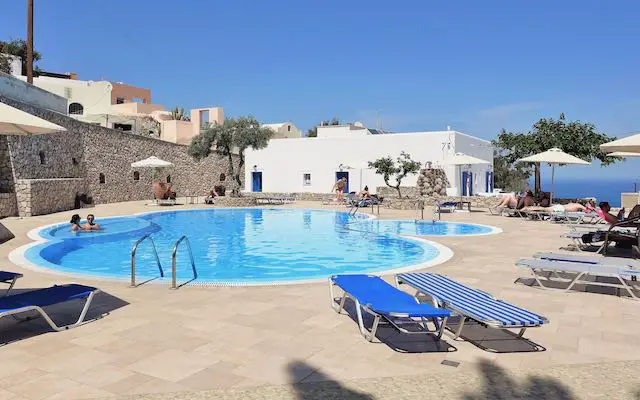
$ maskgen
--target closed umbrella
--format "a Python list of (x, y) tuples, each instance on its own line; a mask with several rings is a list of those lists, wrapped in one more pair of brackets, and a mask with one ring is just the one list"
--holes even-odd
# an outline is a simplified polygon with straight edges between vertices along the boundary
[[(491, 162), (484, 160), (462, 153), (456, 153), (447, 160), (446, 159), (446, 163), (450, 165), (460, 166), (460, 169), (462, 169), (462, 166), (466, 166), (486, 164), (491, 164)], [(462, 198), (463, 194), (462, 188), (460, 188), (460, 192), (461, 200), (460, 200), (462, 203)], [(463, 207), (461, 202), (459, 207)]]
[(618, 152), (623, 152), (640, 153), (640, 134), (634, 134), (636, 135), (629, 136), (610, 142), (600, 145), (600, 149), (605, 153)]
[(560, 165), (574, 164), (577, 165), (589, 165), (590, 163), (586, 161), (564, 152), (558, 148), (552, 148), (548, 150), (519, 160), (517, 162), (546, 163), (552, 166), (552, 181), (551, 179), (552, 186), (551, 196), (553, 198), (555, 166)]
[(18, 135), (25, 136), (52, 133), (66, 131), (64, 127), (55, 124), (18, 109), (0, 102), (0, 134), (7, 135)]
[(156, 156), (152, 156), (145, 159), (132, 163), (130, 167), (137, 168), (154, 168), (154, 179), (156, 178), (160, 169), (173, 166), (173, 163), (160, 159)]

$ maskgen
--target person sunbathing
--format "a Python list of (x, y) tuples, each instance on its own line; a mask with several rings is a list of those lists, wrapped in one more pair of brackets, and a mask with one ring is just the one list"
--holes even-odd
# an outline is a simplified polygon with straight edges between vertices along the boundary
[(535, 200), (532, 191), (527, 191), (525, 195), (517, 198), (514, 194), (510, 194), (504, 195), (502, 200), (500, 204), (494, 208), (500, 208), (521, 209), (525, 207), (535, 206)]
[(215, 203), (215, 199), (217, 196), (214, 190), (211, 190), (209, 196), (208, 195), (205, 199), (205, 204), (213, 204)]
[(369, 199), (370, 198), (370, 194), (368, 186), (365, 186), (363, 190), (359, 192), (359, 194), (358, 195), (361, 200)]
[(100, 225), (95, 223), (95, 216), (92, 214), (88, 214), (87, 217), (87, 224), (83, 225), (83, 229), (88, 231), (101, 229)]

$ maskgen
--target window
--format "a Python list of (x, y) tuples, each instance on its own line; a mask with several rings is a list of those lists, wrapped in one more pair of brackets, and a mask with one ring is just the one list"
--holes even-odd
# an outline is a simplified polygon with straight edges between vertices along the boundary
[(79, 103), (71, 103), (68, 108), (70, 116), (71, 115), (83, 115), (84, 111), (83, 110), (83, 106)]
[(104, 184), (106, 180), (105, 179), (105, 175), (102, 173), (100, 173), (99, 176), (99, 182), (100, 184)]
[(114, 123), (113, 125), (113, 129), (124, 131), (131, 131), (132, 129), (132, 125), (130, 124), (126, 124)]
[(310, 186), (311, 184), (311, 174), (309, 173), (304, 173), (303, 176), (303, 185), (306, 186)]
[(140, 179), (140, 175), (138, 171), (134, 171), (133, 174), (133, 180), (135, 181), (139, 181)]
[(39, 154), (40, 163), (41, 165), (45, 165), (46, 164), (46, 160), (45, 153), (42, 151), (40, 151)]
[(78, 162), (76, 158), (74, 158), (76, 157), (72, 158), (72, 164), (74, 165), (78, 165)]
[(221, 173), (219, 177), (220, 182), (221, 181), (225, 181), (226, 179), (226, 177), (225, 173)]
[(121, 97), (116, 97), (116, 104), (124, 104), (125, 102), (125, 98)]
[(171, 176), (169, 175), (167, 175), (166, 180), (167, 183), (171, 183)]
[(200, 127), (206, 127), (209, 123), (209, 110), (201, 110), (199, 111), (200, 123)]
[(291, 125), (288, 125), (287, 127), (287, 131), (290, 132), (291, 132)]

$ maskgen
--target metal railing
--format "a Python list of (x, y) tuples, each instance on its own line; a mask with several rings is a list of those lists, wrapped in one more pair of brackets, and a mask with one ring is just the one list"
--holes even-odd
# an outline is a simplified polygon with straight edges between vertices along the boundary
[(192, 251), (189, 240), (186, 235), (179, 238), (174, 246), (172, 254), (172, 280), (171, 289), (178, 289), (176, 274), (176, 265), (177, 251), (179, 246), (181, 242), (185, 241), (189, 254), (194, 278), (180, 285), (181, 286), (185, 285), (190, 282), (197, 279), (197, 273), (193, 256)]
[[(131, 253), (131, 282), (130, 287), (137, 287), (136, 282), (136, 269), (135, 260), (137, 251), (139, 244), (148, 239), (150, 240), (153, 250), (158, 268), (159, 269), (160, 277), (164, 277), (164, 273), (161, 264), (154, 241), (150, 236), (152, 234), (147, 234), (142, 237), (135, 242), (132, 248)], [(153, 278), (140, 284), (143, 284), (157, 278)]]

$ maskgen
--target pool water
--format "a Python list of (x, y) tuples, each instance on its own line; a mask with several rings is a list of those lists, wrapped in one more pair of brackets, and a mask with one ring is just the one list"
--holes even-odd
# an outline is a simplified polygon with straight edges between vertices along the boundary
[(384, 220), (370, 219), (355, 222), (349, 225), (351, 229), (366, 231), (378, 234), (411, 235), (424, 236), (455, 236), (484, 235), (497, 232), (496, 228), (483, 225), (449, 222), (437, 221), (427, 221), (421, 220), (417, 221), (401, 220)]
[[(131, 249), (136, 240), (149, 233), (153, 237), (166, 277), (170, 277), (172, 249), (177, 239), (184, 235), (188, 237), (192, 248), (199, 282), (235, 284), (309, 280), (323, 278), (340, 273), (362, 273), (384, 271), (426, 263), (439, 256), (439, 250), (429, 243), (399, 236), (391, 229), (380, 229), (381, 225), (363, 216), (351, 216), (342, 212), (296, 209), (210, 209), (160, 212), (128, 217), (95, 219), (104, 229), (98, 232), (71, 233), (67, 223), (42, 229), (38, 234), (47, 241), (29, 248), (24, 255), (30, 263), (57, 271), (106, 277), (129, 278), (131, 267)], [(155, 278), (159, 273), (149, 240), (140, 244), (136, 259), (137, 279)], [(176, 278), (182, 282), (191, 279), (192, 272), (186, 247), (179, 247)], [(363, 224), (377, 229), (356, 230), (350, 228), (355, 224)]]

